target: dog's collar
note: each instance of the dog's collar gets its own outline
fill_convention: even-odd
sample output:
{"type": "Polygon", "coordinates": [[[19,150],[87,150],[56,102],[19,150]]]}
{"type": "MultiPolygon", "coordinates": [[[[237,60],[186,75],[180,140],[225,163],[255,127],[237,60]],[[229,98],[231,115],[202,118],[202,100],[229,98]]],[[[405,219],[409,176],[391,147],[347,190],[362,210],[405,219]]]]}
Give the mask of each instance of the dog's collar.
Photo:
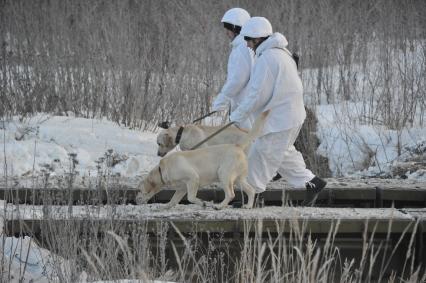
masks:
{"type": "Polygon", "coordinates": [[[184,129],[185,128],[181,126],[178,130],[175,140],[175,143],[176,145],[179,144],[179,143],[181,139],[182,134],[184,129]]]}
{"type": "Polygon", "coordinates": [[[161,167],[159,165],[159,173],[161,181],[164,186],[165,182],[163,178],[161,167]]]}

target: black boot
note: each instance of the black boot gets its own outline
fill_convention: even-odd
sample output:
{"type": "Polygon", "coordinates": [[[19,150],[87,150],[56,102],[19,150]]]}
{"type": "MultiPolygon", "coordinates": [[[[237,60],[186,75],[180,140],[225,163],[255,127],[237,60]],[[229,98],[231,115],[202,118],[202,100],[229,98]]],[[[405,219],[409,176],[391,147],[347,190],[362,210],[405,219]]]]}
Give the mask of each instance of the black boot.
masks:
{"type": "Polygon", "coordinates": [[[254,206],[254,207],[259,208],[263,208],[265,205],[264,201],[264,197],[263,193],[258,193],[255,195],[254,206]]]}
{"type": "Polygon", "coordinates": [[[272,182],[276,181],[282,178],[282,176],[277,172],[275,176],[272,178],[272,182]]]}
{"type": "Polygon", "coordinates": [[[317,194],[326,186],[327,182],[324,180],[316,176],[314,178],[307,182],[306,183],[306,188],[307,190],[315,193],[316,194],[317,194]]]}
{"type": "Polygon", "coordinates": [[[319,192],[326,186],[327,182],[316,176],[311,180],[309,181],[305,184],[307,190],[306,193],[306,197],[304,201],[302,202],[302,206],[314,206],[316,201],[318,197],[319,192]]]}

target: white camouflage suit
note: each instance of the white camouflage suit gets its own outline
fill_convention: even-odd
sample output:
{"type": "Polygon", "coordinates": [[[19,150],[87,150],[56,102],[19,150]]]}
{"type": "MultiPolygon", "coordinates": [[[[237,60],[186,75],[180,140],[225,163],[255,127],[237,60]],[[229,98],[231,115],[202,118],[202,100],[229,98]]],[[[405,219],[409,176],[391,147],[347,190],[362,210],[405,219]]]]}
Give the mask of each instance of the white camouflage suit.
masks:
{"type": "MultiPolygon", "coordinates": [[[[219,94],[213,103],[212,107],[212,111],[227,110],[230,104],[231,106],[231,111],[235,110],[238,106],[243,98],[248,94],[248,86],[254,58],[254,54],[252,50],[248,48],[245,41],[241,35],[237,35],[231,43],[232,50],[229,56],[227,68],[227,76],[226,81],[219,94]]],[[[251,122],[250,115],[249,115],[239,124],[243,128],[250,129],[252,125],[251,122]]]]}
{"type": "Polygon", "coordinates": [[[305,187],[305,183],[313,178],[314,174],[307,169],[301,153],[295,149],[294,144],[306,116],[303,99],[303,88],[301,80],[298,74],[296,64],[290,53],[286,48],[288,43],[285,37],[279,33],[275,33],[259,45],[256,51],[256,57],[249,84],[249,92],[236,110],[232,112],[230,119],[238,123],[245,120],[251,113],[255,119],[263,111],[270,110],[261,135],[255,141],[251,147],[248,155],[249,165],[248,181],[258,193],[265,191],[267,184],[276,172],[280,173],[293,187],[305,187]]]}

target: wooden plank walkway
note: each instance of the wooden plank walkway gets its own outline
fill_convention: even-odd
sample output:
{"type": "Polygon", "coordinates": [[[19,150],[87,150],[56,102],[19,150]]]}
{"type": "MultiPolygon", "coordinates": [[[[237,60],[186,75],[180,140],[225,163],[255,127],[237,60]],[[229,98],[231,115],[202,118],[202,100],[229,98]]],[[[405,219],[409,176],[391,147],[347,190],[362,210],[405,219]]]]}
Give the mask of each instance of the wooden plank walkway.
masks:
{"type": "MultiPolygon", "coordinates": [[[[391,180],[369,179],[364,180],[342,179],[329,179],[327,188],[318,196],[317,207],[305,207],[299,206],[305,198],[306,189],[293,189],[282,181],[270,183],[264,195],[265,207],[247,210],[229,208],[219,211],[190,204],[181,204],[171,209],[164,209],[164,203],[169,201],[175,190],[164,189],[153,199],[153,203],[146,205],[133,205],[138,192],[136,188],[139,180],[131,182],[123,182],[116,180],[107,184],[94,182],[69,186],[64,183],[48,183],[44,185],[39,179],[35,182],[14,182],[5,184],[0,181],[0,200],[0,215],[6,235],[30,235],[42,240],[46,231],[59,231],[65,227],[75,227],[78,234],[96,227],[96,231],[107,231],[114,227],[131,230],[142,227],[155,236],[163,225],[173,226],[183,233],[223,233],[228,240],[240,239],[246,232],[257,232],[260,222],[263,233],[270,232],[274,238],[280,233],[291,233],[298,229],[304,231],[320,241],[324,241],[331,229],[337,229],[335,238],[343,243],[348,240],[360,245],[365,231],[369,236],[373,233],[378,241],[391,241],[391,245],[395,245],[400,237],[404,236],[403,250],[409,243],[412,231],[416,230],[414,242],[417,262],[426,262],[426,183],[417,183],[406,180],[391,180]]],[[[201,189],[198,194],[200,198],[219,203],[223,198],[223,190],[212,185],[209,189],[201,189]]],[[[242,195],[238,192],[235,199],[240,199],[242,195]]]]}
{"type": "MultiPolygon", "coordinates": [[[[317,205],[332,207],[395,207],[399,208],[410,207],[426,207],[426,183],[412,183],[400,181],[378,180],[366,180],[330,179],[327,188],[322,191],[318,197],[317,205]]],[[[88,188],[76,186],[71,188],[61,187],[39,187],[33,188],[21,186],[0,187],[0,199],[13,203],[41,205],[42,204],[117,204],[130,203],[135,204],[135,199],[138,192],[135,184],[112,183],[108,186],[92,186],[88,188]]],[[[306,197],[306,189],[297,189],[288,187],[285,182],[275,182],[269,184],[264,196],[266,206],[273,205],[281,205],[288,202],[294,205],[299,205],[306,197]]],[[[220,202],[224,196],[223,191],[219,188],[213,186],[208,189],[200,189],[198,195],[202,199],[220,202]]],[[[165,189],[155,196],[152,201],[162,203],[169,201],[175,191],[171,189],[165,189]]],[[[241,200],[241,194],[237,190],[236,200],[241,200]]]]}
{"type": "Polygon", "coordinates": [[[426,210],[413,210],[409,211],[387,208],[376,209],[354,208],[327,208],[305,207],[278,207],[274,206],[250,209],[238,209],[228,208],[220,211],[210,208],[201,208],[195,205],[179,205],[171,209],[164,209],[161,204],[138,205],[98,206],[36,206],[3,204],[0,214],[3,217],[7,234],[11,235],[23,232],[28,233],[39,230],[44,225],[54,225],[54,223],[77,222],[87,222],[109,225],[116,223],[123,223],[131,225],[139,223],[147,224],[153,232],[159,226],[155,225],[160,222],[170,222],[183,232],[244,232],[248,223],[262,222],[264,231],[277,232],[278,223],[287,223],[286,229],[295,229],[290,226],[296,225],[300,228],[305,225],[306,230],[314,234],[327,234],[339,221],[338,234],[361,234],[365,231],[379,233],[387,233],[389,229],[393,233],[401,233],[406,229],[409,233],[413,228],[416,221],[426,224],[426,210]]]}
{"type": "Polygon", "coordinates": [[[15,205],[1,201],[0,206],[0,217],[3,221],[4,233],[9,236],[30,235],[42,241],[47,234],[69,229],[75,233],[85,235],[92,230],[98,233],[116,229],[130,232],[136,229],[150,233],[155,236],[164,233],[164,225],[167,225],[171,237],[176,237],[176,229],[183,233],[200,234],[221,233],[225,239],[233,240],[239,239],[248,233],[254,235],[260,232],[265,238],[294,233],[303,237],[310,235],[318,241],[325,241],[330,230],[335,233],[336,241],[344,241],[348,239],[362,245],[363,234],[370,238],[373,233],[375,241],[390,241],[393,246],[403,237],[402,249],[409,244],[412,232],[416,231],[414,243],[416,262],[426,262],[426,209],[364,208],[285,207],[270,206],[262,208],[246,209],[227,208],[219,211],[211,208],[202,208],[193,204],[189,205],[180,204],[171,209],[166,209],[163,204],[133,205],[87,205],[83,206],[15,205]]]}

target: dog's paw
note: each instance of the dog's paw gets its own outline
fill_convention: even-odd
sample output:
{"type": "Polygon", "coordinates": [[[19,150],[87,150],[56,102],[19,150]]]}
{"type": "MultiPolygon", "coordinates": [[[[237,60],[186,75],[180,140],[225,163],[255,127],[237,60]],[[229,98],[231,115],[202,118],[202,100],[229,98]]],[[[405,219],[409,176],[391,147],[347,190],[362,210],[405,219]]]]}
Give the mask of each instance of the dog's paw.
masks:
{"type": "Polygon", "coordinates": [[[213,208],[217,210],[222,210],[222,209],[230,207],[231,206],[227,205],[217,204],[218,205],[214,205],[213,208]]]}
{"type": "Polygon", "coordinates": [[[245,209],[252,209],[253,207],[253,205],[251,205],[245,204],[245,206],[244,204],[242,208],[245,209]]]}
{"type": "Polygon", "coordinates": [[[216,210],[221,210],[225,207],[218,205],[216,205],[212,207],[216,210]]]}
{"type": "Polygon", "coordinates": [[[202,205],[203,208],[214,207],[214,203],[210,201],[204,201],[203,200],[202,205]]]}

